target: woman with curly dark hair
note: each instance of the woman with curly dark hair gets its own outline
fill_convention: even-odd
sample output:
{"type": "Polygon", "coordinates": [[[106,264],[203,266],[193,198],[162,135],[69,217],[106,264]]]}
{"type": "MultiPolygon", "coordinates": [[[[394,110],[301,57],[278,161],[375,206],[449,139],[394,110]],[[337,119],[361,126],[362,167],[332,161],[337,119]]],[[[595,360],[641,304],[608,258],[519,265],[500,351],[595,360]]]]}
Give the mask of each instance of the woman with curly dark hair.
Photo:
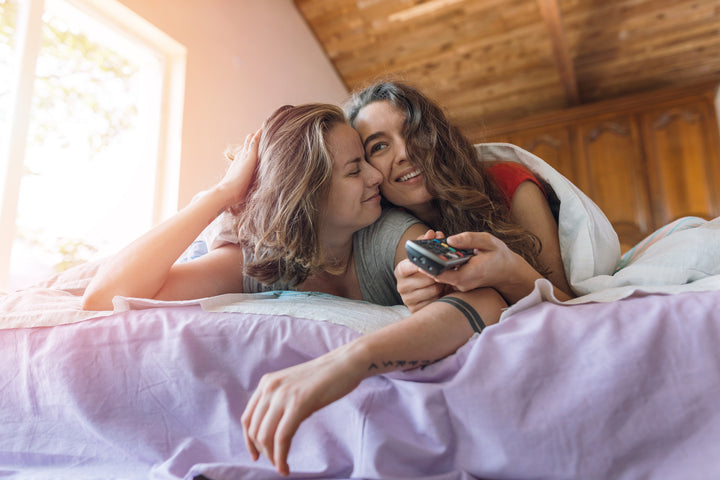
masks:
{"type": "Polygon", "coordinates": [[[398,82],[379,82],[352,96],[346,111],[350,121],[360,134],[368,161],[384,175],[380,190],[385,200],[410,211],[430,227],[449,235],[448,244],[460,248],[475,248],[479,253],[460,269],[443,273],[434,280],[407,261],[398,266],[396,273],[403,300],[414,311],[440,297],[446,290],[443,283],[464,291],[479,287],[494,287],[511,304],[531,292],[536,279],[546,277],[554,284],[557,298],[568,299],[572,294],[563,269],[556,224],[547,197],[547,188],[529,171],[517,163],[482,160],[474,146],[446,117],[441,108],[416,89],[398,82]]]}

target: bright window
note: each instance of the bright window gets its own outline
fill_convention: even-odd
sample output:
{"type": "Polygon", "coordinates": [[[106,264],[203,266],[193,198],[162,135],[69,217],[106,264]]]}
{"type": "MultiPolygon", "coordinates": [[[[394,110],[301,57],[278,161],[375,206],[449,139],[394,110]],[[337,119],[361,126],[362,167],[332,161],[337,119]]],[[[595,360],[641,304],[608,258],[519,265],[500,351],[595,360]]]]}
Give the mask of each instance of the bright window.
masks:
{"type": "Polygon", "coordinates": [[[183,48],[113,0],[0,0],[0,54],[0,75],[4,80],[0,87],[0,118],[3,144],[8,146],[3,162],[5,177],[0,218],[0,288],[19,289],[83,261],[110,255],[176,208],[182,90],[185,52],[183,48]]]}

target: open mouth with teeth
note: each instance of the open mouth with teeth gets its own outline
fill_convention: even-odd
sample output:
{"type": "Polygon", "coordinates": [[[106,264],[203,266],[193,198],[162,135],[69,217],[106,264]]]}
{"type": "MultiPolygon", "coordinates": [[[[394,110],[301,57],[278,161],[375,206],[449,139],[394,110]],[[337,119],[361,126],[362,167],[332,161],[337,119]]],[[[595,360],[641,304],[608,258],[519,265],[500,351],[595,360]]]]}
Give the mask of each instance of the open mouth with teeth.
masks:
{"type": "Polygon", "coordinates": [[[395,181],[399,182],[404,182],[416,177],[420,175],[422,173],[418,170],[414,170],[414,171],[408,173],[400,177],[395,181]]]}

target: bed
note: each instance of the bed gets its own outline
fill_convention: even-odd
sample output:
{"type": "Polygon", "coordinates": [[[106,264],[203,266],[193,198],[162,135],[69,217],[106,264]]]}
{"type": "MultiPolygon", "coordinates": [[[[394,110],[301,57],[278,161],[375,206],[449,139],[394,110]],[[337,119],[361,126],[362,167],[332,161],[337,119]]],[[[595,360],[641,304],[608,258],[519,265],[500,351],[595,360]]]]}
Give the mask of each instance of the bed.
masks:
{"type": "MultiPolygon", "coordinates": [[[[346,397],[315,413],[301,425],[289,451],[291,478],[452,480],[516,478],[573,479],[720,478],[720,252],[720,220],[679,219],[622,256],[603,216],[590,201],[540,160],[506,145],[485,145],[486,152],[523,162],[552,184],[561,199],[561,246],[571,282],[581,296],[568,303],[556,301],[547,283],[539,280],[533,293],[503,313],[500,323],[471,338],[457,352],[431,365],[368,379],[346,397]]],[[[0,296],[0,351],[5,359],[0,366],[0,476],[22,479],[262,479],[281,478],[264,457],[253,463],[244,445],[239,416],[262,374],[314,358],[386,323],[400,321],[408,313],[404,307],[382,307],[316,293],[286,292],[224,296],[179,303],[117,298],[113,312],[81,312],[79,296],[96,266],[89,263],[28,289],[0,296]]]]}

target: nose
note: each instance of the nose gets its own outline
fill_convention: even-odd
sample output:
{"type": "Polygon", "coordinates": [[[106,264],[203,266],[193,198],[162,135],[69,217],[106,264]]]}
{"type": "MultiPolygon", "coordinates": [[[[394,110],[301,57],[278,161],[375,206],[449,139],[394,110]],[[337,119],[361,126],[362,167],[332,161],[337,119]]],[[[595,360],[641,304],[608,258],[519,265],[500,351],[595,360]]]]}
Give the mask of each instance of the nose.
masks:
{"type": "Polygon", "coordinates": [[[404,141],[398,141],[396,149],[397,153],[394,159],[394,163],[398,164],[402,164],[402,163],[407,161],[406,145],[404,141]]]}
{"type": "Polygon", "coordinates": [[[368,162],[364,162],[364,176],[366,185],[370,187],[376,187],[382,183],[383,179],[382,173],[368,162]]]}

